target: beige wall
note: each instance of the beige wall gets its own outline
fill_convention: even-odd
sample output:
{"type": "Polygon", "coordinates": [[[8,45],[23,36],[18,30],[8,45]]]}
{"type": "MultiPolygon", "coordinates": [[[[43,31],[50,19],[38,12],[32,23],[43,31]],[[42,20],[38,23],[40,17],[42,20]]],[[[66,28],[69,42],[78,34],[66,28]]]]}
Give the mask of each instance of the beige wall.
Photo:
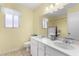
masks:
{"type": "Polygon", "coordinates": [[[0,54],[2,54],[12,50],[15,49],[22,47],[24,42],[25,41],[29,40],[29,38],[33,31],[33,12],[27,8],[22,6],[20,6],[16,4],[0,4],[2,7],[6,7],[14,9],[19,11],[20,13],[21,11],[20,23],[20,27],[16,29],[14,28],[8,29],[10,28],[5,28],[4,25],[4,14],[0,12],[0,54]]]}

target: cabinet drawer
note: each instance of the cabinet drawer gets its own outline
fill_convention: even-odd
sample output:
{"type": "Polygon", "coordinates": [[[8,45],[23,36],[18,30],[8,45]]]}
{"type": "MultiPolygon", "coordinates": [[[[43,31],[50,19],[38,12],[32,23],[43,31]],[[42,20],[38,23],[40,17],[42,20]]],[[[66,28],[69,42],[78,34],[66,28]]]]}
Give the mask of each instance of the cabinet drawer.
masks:
{"type": "Polygon", "coordinates": [[[46,55],[55,56],[65,56],[67,55],[53,48],[47,46],[46,49],[46,55]]]}

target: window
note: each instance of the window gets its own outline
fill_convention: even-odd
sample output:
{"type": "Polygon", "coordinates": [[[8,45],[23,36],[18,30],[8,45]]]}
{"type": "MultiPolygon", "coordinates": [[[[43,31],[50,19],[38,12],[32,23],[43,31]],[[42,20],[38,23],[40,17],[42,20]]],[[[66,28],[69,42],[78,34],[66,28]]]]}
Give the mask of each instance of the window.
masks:
{"type": "Polygon", "coordinates": [[[47,18],[43,18],[42,25],[43,28],[47,28],[48,26],[48,19],[47,18]]]}
{"type": "Polygon", "coordinates": [[[12,20],[12,15],[8,14],[6,14],[5,17],[5,27],[12,27],[12,23],[13,19],[12,20]]]}
{"type": "Polygon", "coordinates": [[[19,27],[19,18],[16,14],[14,17],[13,23],[13,27],[19,27]]]}
{"type": "Polygon", "coordinates": [[[5,14],[5,27],[8,28],[18,28],[19,26],[19,16],[10,14],[5,14]]]}

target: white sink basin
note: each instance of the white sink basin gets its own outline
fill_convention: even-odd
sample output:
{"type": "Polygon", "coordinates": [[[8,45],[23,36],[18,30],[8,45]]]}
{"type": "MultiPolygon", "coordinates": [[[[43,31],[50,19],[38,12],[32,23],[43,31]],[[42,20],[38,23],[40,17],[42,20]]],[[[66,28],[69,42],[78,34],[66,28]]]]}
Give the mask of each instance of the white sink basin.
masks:
{"type": "Polygon", "coordinates": [[[74,48],[71,44],[68,44],[61,41],[55,41],[54,44],[59,47],[62,48],[66,49],[70,49],[70,50],[74,48]]]}

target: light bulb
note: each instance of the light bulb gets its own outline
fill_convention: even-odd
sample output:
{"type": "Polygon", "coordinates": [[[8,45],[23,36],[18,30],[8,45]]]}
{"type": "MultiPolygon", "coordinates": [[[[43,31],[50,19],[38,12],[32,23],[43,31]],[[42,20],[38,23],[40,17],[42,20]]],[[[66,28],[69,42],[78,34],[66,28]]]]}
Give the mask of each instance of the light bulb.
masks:
{"type": "Polygon", "coordinates": [[[52,3],[50,6],[50,9],[53,9],[54,7],[52,3]]]}

